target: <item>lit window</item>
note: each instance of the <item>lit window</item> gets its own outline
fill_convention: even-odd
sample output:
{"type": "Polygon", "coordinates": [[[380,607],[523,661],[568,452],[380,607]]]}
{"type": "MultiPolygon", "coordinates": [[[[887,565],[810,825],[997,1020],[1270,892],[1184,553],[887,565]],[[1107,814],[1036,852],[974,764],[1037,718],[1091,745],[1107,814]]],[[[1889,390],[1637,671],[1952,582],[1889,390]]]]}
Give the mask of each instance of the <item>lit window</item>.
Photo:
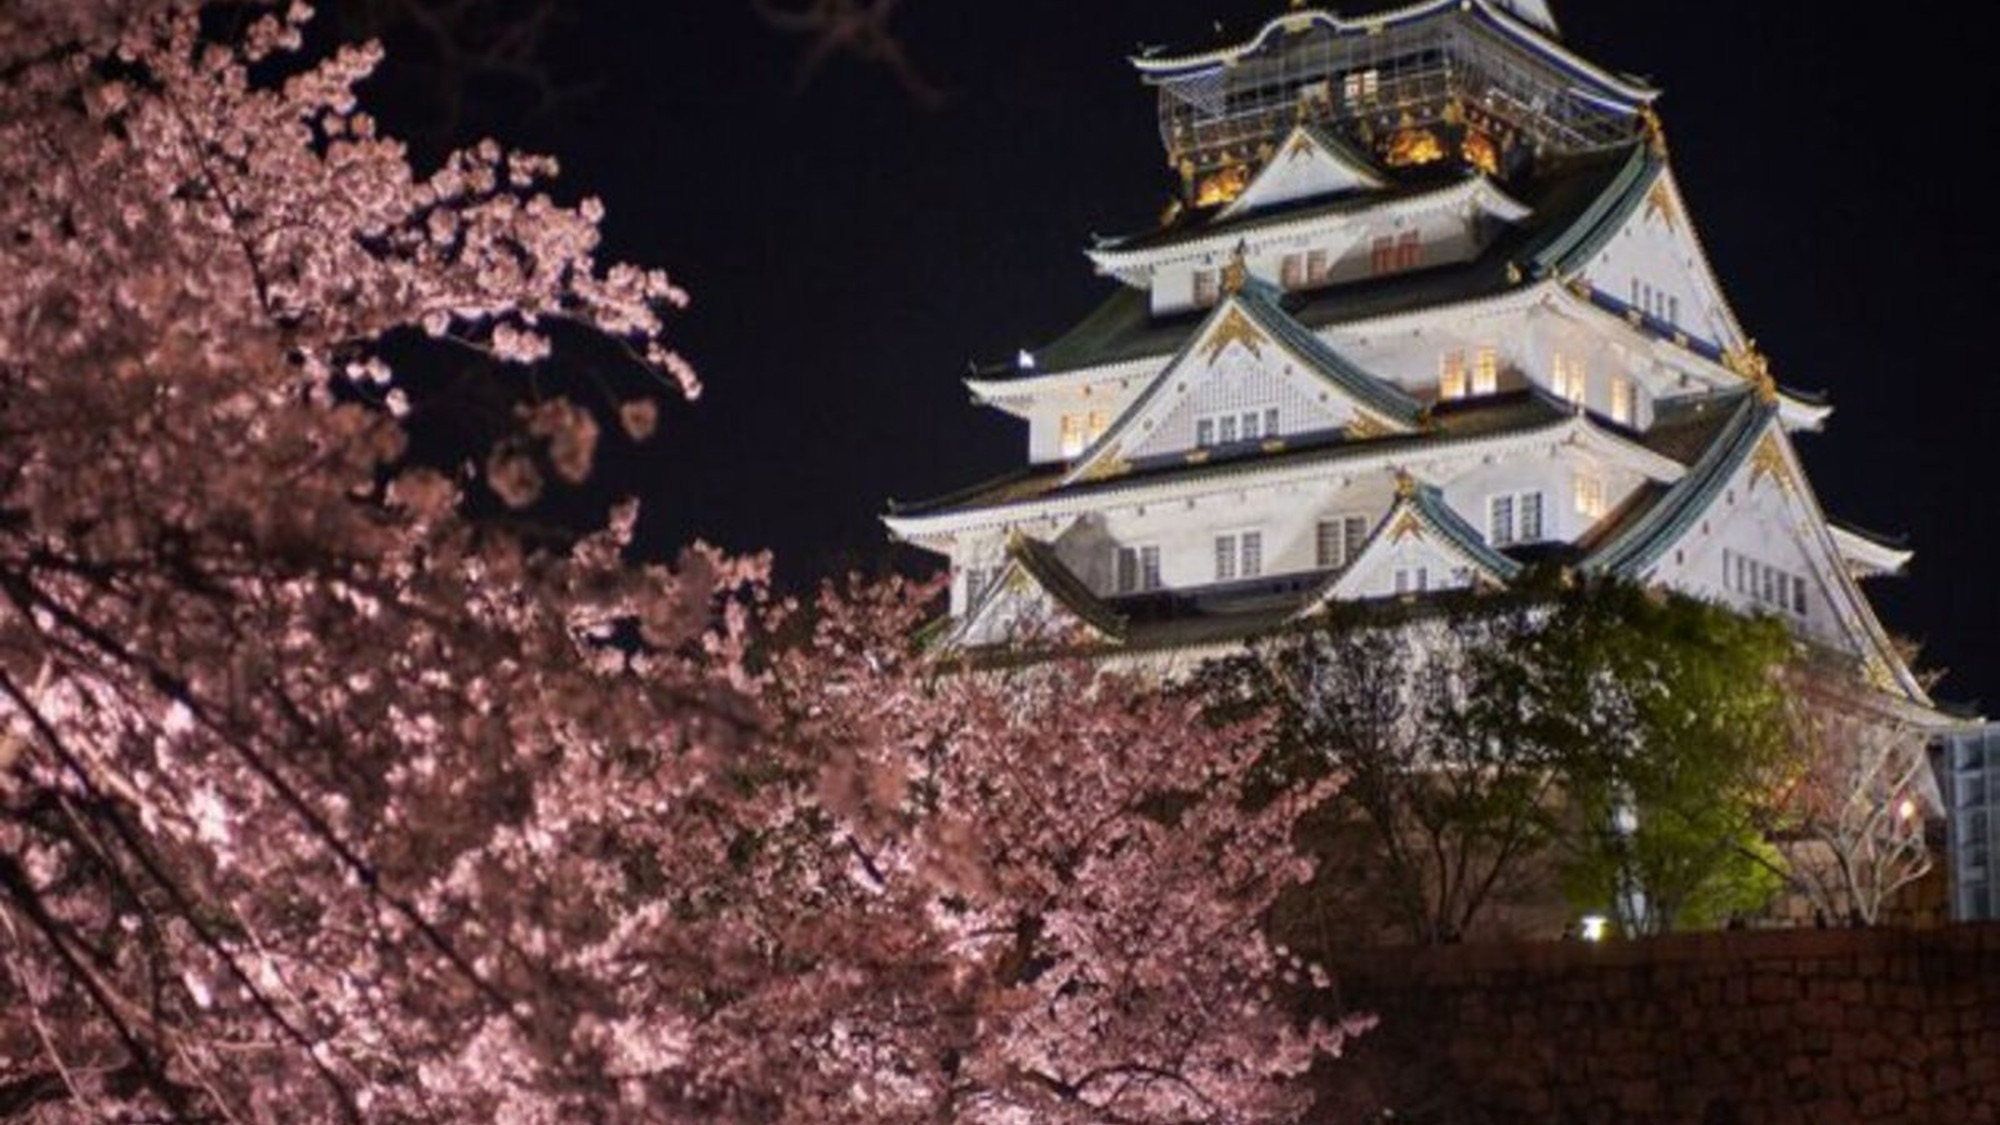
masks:
{"type": "Polygon", "coordinates": [[[1587,375],[1582,358],[1557,353],[1553,358],[1554,390],[1558,396],[1572,403],[1582,405],[1587,401],[1587,375]]]}
{"type": "Polygon", "coordinates": [[[1355,562],[1366,542],[1368,524],[1363,516],[1345,516],[1318,522],[1316,530],[1316,558],[1318,568],[1334,570],[1344,569],[1355,562]]]}
{"type": "Polygon", "coordinates": [[[1395,238],[1389,236],[1381,236],[1373,240],[1371,251],[1371,271],[1378,276],[1386,275],[1394,272],[1396,268],[1397,250],[1395,238]]]}
{"type": "Polygon", "coordinates": [[[1440,372],[1440,398],[1444,400],[1453,400],[1465,397],[1468,390],[1465,356],[1464,351],[1450,351],[1442,357],[1440,372]]]}
{"type": "Polygon", "coordinates": [[[1614,422],[1628,426],[1634,424],[1635,415],[1633,385],[1629,379],[1622,377],[1614,377],[1611,382],[1610,416],[1614,422]]]}
{"type": "Polygon", "coordinates": [[[1342,78],[1342,91],[1344,100],[1349,103],[1360,103],[1372,100],[1378,96],[1380,83],[1380,72],[1373,68],[1350,72],[1342,78]]]}
{"type": "Polygon", "coordinates": [[[1586,475],[1578,475],[1574,482],[1574,504],[1576,513],[1580,516],[1591,519],[1601,518],[1605,514],[1606,506],[1604,482],[1597,477],[1586,475]]]}
{"type": "Polygon", "coordinates": [[[1199,307],[1211,306],[1217,303],[1220,295],[1218,274],[1213,270],[1199,270],[1193,274],[1193,297],[1195,305],[1199,307]]]}
{"type": "Polygon", "coordinates": [[[1415,270],[1421,263],[1422,245],[1420,232],[1413,230],[1405,232],[1399,236],[1396,243],[1395,268],[1400,271],[1415,270]]]}
{"type": "Polygon", "coordinates": [[[1066,458],[1076,457],[1082,452],[1086,444],[1085,432],[1086,420],[1083,416],[1066,414],[1060,418],[1060,430],[1059,445],[1061,455],[1066,458]]]}
{"type": "Polygon", "coordinates": [[[1474,395],[1490,395],[1497,392],[1498,386],[1499,356],[1496,347],[1480,347],[1476,353],[1470,392],[1474,395]]]}
{"type": "Polygon", "coordinates": [[[1089,414],[1088,431],[1088,440],[1094,443],[1108,431],[1110,419],[1108,413],[1100,411],[1089,414]]]}

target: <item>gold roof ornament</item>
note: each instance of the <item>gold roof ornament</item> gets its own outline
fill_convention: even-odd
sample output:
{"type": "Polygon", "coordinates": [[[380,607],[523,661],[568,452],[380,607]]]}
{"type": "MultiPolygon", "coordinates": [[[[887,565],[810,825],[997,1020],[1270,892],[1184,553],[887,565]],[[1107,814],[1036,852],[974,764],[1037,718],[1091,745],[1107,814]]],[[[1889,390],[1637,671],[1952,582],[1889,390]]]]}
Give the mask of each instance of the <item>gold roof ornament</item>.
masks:
{"type": "Polygon", "coordinates": [[[1650,106],[1640,108],[1638,116],[1642,135],[1655,157],[1665,158],[1668,154],[1668,147],[1663,120],[1655,109],[1650,106]]]}
{"type": "Polygon", "coordinates": [[[1779,390],[1768,359],[1758,348],[1755,341],[1751,339],[1741,348],[1725,350],[1723,360],[1727,368],[1753,385],[1761,402],[1776,403],[1779,398],[1779,390]]]}
{"type": "Polygon", "coordinates": [[[1231,308],[1210,337],[1205,350],[1205,360],[1208,366],[1213,367],[1221,355],[1231,343],[1241,344],[1254,358],[1262,360],[1261,346],[1269,341],[1267,336],[1238,308],[1231,308]]]}
{"type": "Polygon", "coordinates": [[[1766,435],[1752,454],[1750,486],[1754,489],[1766,476],[1772,479],[1786,492],[1794,492],[1797,486],[1791,467],[1775,435],[1766,435]]]}
{"type": "Polygon", "coordinates": [[[1398,470],[1396,474],[1396,495],[1399,500],[1407,500],[1412,499],[1417,495],[1420,486],[1416,479],[1406,471],[1398,470]]]}
{"type": "Polygon", "coordinates": [[[1247,246],[1244,242],[1239,241],[1228,264],[1224,267],[1221,277],[1221,284],[1224,291],[1231,294],[1239,293],[1248,281],[1247,246]]]}

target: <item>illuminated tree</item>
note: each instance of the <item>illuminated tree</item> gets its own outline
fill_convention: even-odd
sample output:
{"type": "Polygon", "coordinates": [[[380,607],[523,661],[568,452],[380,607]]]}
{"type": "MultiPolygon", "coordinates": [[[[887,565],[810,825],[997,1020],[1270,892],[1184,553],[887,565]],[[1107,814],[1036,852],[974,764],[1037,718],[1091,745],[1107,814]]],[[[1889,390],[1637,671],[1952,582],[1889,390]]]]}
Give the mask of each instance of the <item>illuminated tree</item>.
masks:
{"type": "MultiPolygon", "coordinates": [[[[1285,1081],[1352,1029],[1296,1027],[1270,991],[1304,970],[1261,942],[1255,923],[1279,883],[1301,871],[1283,845],[1298,802],[1239,817],[1236,798],[1253,731],[1211,730],[1113,680],[1077,679],[1062,687],[932,675],[900,642],[914,605],[899,589],[802,608],[771,603],[760,564],[693,549],[673,568],[625,561],[634,510],[558,551],[467,516],[463,480],[404,462],[404,393],[383,352],[409,336],[532,365],[571,327],[615,341],[690,395],[694,377],[663,343],[663,317],[684,298],[661,272],[597,262],[599,204],[551,199],[552,162],[483,144],[421,177],[356,103],[374,48],[301,61],[302,4],[219,41],[191,3],[105,4],[0,3],[0,435],[0,1114],[39,1120],[830,1122],[1293,1120],[1302,1106],[1285,1081]]],[[[517,507],[589,472],[602,426],[588,410],[547,398],[484,460],[483,487],[517,507]]],[[[634,437],[652,431],[654,404],[639,396],[618,413],[634,437]]]]}

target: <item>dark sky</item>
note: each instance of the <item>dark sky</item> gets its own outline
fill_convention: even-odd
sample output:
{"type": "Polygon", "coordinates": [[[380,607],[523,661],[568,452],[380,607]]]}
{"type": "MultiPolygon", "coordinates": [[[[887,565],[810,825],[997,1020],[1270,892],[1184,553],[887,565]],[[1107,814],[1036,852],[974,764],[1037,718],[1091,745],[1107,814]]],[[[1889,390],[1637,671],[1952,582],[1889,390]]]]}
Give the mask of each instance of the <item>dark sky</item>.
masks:
{"type": "MultiPolygon", "coordinates": [[[[585,0],[545,45],[547,71],[580,94],[550,117],[491,121],[500,136],[561,155],[567,185],[605,198],[613,254],[670,269],[696,296],[675,337],[709,384],[700,405],[670,412],[663,442],[612,453],[604,482],[646,500],[640,548],[662,558],[697,536],[736,550],[775,549],[783,577],[796,581],[890,557],[877,517],[889,497],[918,499],[1015,467],[1025,451],[1016,423],[970,406],[959,380],[969,359],[995,360],[1053,338],[1108,292],[1080,253],[1089,236],[1146,227],[1170,190],[1149,94],[1123,60],[1139,42],[1208,43],[1213,20],[1241,32],[1283,9],[1282,0],[905,0],[894,25],[913,62],[947,95],[940,109],[919,106],[882,67],[837,57],[803,90],[794,83],[805,43],[762,26],[745,0],[585,0]]],[[[2000,383],[1993,181],[1975,169],[1988,157],[1991,57],[1983,42],[1923,18],[1849,19],[1832,6],[1684,0],[1671,5],[1554,0],[1569,42],[1590,58],[1660,83],[1675,166],[1724,287],[1788,385],[1829,392],[1838,411],[1827,434],[1801,440],[1816,488],[1830,512],[1867,528],[1909,536],[1919,555],[1909,577],[1869,583],[1889,627],[1927,642],[1928,662],[1954,670],[1943,697],[2000,703],[2000,661],[1988,639],[2000,617],[2000,584],[1987,579],[1988,526],[2000,508],[1987,473],[2000,383]]]]}

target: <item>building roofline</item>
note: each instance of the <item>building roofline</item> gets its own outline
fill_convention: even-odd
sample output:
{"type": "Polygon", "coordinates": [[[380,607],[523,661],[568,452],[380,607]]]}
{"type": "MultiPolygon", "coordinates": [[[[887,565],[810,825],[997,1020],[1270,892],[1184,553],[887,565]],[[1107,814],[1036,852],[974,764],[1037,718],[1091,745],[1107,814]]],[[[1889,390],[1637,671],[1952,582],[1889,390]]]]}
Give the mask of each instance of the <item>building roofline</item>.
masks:
{"type": "Polygon", "coordinates": [[[1320,27],[1341,38],[1367,35],[1463,11],[1506,38],[1527,49],[1557,69],[1630,102],[1632,110],[1651,104],[1661,92],[1630,77],[1618,75],[1574,53],[1523,19],[1495,7],[1491,0],[1421,0],[1400,8],[1350,20],[1324,9],[1312,8],[1292,11],[1271,19],[1251,37],[1235,45],[1179,55],[1136,55],[1128,60],[1148,82],[1157,83],[1235,64],[1266,49],[1281,36],[1320,27]]]}

